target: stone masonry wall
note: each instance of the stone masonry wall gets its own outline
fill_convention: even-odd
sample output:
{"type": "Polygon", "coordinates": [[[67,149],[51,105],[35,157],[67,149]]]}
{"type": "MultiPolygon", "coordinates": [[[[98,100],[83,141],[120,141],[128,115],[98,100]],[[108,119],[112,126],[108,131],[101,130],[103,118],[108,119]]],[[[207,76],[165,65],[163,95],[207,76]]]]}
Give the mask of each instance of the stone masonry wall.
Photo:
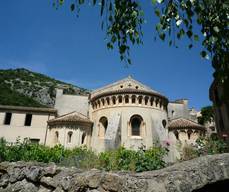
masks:
{"type": "Polygon", "coordinates": [[[218,181],[229,179],[229,154],[221,154],[219,155],[207,156],[184,162],[159,170],[140,173],[120,172],[106,172],[98,170],[94,170],[84,171],[73,168],[68,168],[58,167],[54,164],[29,163],[21,162],[12,163],[4,162],[0,163],[0,192],[13,192],[11,191],[19,192],[52,192],[50,191],[59,192],[115,192],[119,191],[124,192],[171,192],[180,191],[189,192],[201,188],[206,185],[218,181]]]}

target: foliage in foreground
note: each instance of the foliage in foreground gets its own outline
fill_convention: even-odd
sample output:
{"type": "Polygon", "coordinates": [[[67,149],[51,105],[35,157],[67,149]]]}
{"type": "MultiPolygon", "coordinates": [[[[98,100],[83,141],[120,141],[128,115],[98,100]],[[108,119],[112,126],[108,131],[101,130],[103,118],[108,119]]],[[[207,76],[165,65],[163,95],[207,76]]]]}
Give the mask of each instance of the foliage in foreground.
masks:
{"type": "Polygon", "coordinates": [[[204,138],[202,137],[198,139],[197,140],[195,145],[187,145],[183,147],[182,151],[182,155],[181,160],[187,160],[195,158],[201,156],[206,155],[210,155],[222,153],[229,152],[229,144],[224,141],[218,138],[214,138],[206,137],[204,138]]]}
{"type": "Polygon", "coordinates": [[[59,145],[51,148],[43,145],[33,144],[26,140],[22,142],[18,140],[14,143],[10,143],[6,142],[2,137],[0,140],[0,161],[35,161],[47,163],[54,162],[60,165],[67,166],[74,166],[78,168],[85,169],[89,169],[93,168],[102,169],[107,171],[116,170],[121,170],[134,171],[138,172],[159,169],[165,167],[166,165],[163,158],[167,153],[166,149],[160,146],[156,146],[146,150],[142,148],[137,151],[132,150],[128,150],[123,147],[121,147],[116,150],[109,151],[96,154],[92,151],[84,146],[72,149],[73,150],[66,149],[65,150],[63,146],[59,145]]]}

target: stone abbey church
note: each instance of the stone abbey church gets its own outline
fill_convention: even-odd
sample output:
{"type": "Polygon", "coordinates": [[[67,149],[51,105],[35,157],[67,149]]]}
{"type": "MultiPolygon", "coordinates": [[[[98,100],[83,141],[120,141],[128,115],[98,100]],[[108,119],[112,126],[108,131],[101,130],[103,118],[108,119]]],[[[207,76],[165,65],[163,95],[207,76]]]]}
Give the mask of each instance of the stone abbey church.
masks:
{"type": "Polygon", "coordinates": [[[63,94],[63,89],[57,89],[55,104],[54,108],[36,108],[30,107],[0,106],[0,137],[4,137],[8,142],[15,142],[18,136],[22,139],[27,138],[34,142],[50,146],[61,144],[66,148],[70,148],[85,145],[97,152],[113,149],[119,146],[123,146],[130,149],[137,149],[143,146],[147,148],[151,147],[158,142],[162,144],[168,142],[172,146],[171,151],[176,151],[175,147],[177,143],[194,143],[199,136],[205,134],[206,128],[197,123],[197,117],[198,113],[193,109],[188,109],[188,100],[182,99],[170,102],[167,97],[145,85],[135,80],[131,76],[93,91],[88,96],[74,95],[69,95],[63,94]]]}

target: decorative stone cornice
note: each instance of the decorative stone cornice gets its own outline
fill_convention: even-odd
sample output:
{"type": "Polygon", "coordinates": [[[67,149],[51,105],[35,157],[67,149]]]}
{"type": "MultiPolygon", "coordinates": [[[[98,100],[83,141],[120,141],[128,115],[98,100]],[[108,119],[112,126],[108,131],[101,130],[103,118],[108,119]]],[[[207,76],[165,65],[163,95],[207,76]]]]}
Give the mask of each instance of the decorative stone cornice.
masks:
{"type": "Polygon", "coordinates": [[[128,88],[124,89],[112,91],[110,91],[104,92],[95,96],[90,98],[91,103],[92,102],[98,99],[103,97],[116,95],[121,94],[141,94],[147,96],[154,96],[159,97],[168,103],[168,99],[164,96],[158,93],[150,91],[141,90],[135,89],[128,88]]]}

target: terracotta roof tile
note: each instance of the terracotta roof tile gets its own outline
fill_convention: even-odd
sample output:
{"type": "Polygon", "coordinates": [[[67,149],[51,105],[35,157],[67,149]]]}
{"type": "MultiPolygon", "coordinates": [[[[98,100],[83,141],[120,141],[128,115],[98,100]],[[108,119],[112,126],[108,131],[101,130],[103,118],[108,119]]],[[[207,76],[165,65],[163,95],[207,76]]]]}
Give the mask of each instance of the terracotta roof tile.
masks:
{"type": "Polygon", "coordinates": [[[198,129],[205,130],[207,129],[203,126],[191,120],[183,118],[176,118],[178,119],[174,119],[170,121],[169,125],[169,129],[189,129],[187,128],[194,129],[198,129]]]}
{"type": "Polygon", "coordinates": [[[65,123],[67,124],[72,123],[70,124],[83,123],[92,124],[93,122],[89,120],[89,118],[82,114],[77,112],[71,112],[71,113],[60,116],[54,119],[49,120],[48,123],[50,125],[66,124],[65,123]]]}

